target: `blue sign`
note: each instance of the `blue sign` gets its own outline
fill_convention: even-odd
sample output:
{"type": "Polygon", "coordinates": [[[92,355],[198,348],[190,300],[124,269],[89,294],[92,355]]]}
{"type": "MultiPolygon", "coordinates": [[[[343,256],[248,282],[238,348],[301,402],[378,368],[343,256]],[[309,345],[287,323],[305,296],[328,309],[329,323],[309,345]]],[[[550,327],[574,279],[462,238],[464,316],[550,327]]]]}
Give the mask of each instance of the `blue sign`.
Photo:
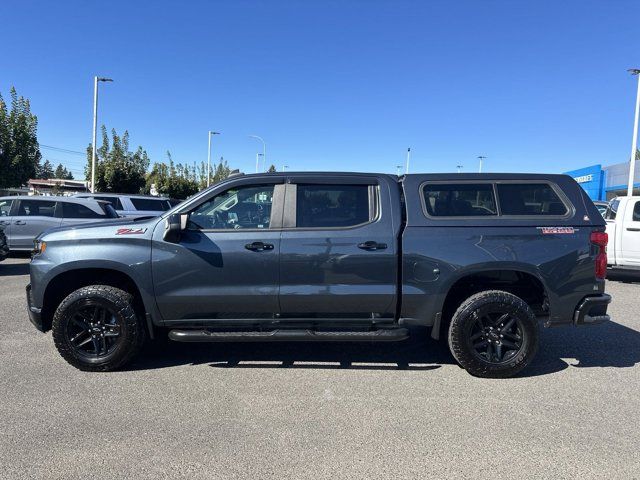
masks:
{"type": "Polygon", "coordinates": [[[605,195],[604,188],[604,173],[601,165],[599,164],[576,170],[565,172],[565,174],[570,175],[585,191],[592,200],[604,200],[605,195]]]}

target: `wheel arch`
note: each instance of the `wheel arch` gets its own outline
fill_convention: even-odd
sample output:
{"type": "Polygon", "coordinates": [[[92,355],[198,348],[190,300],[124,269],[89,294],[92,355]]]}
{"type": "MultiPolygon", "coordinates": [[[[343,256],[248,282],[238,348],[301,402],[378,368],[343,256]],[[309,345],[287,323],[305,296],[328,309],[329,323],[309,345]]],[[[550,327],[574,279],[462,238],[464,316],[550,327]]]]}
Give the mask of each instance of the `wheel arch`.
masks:
{"type": "Polygon", "coordinates": [[[153,334],[147,313],[151,311],[146,304],[140,288],[135,280],[128,274],[116,268],[88,267],[80,267],[59,272],[48,281],[44,291],[42,303],[42,313],[43,331],[50,330],[55,311],[64,298],[77,289],[90,285],[108,285],[129,292],[133,297],[133,305],[136,312],[147,324],[150,334],[153,334]]]}
{"type": "Polygon", "coordinates": [[[522,298],[533,310],[537,316],[549,315],[550,305],[549,289],[538,271],[530,266],[521,265],[513,266],[498,265],[494,266],[476,269],[466,269],[460,272],[448,282],[447,286],[443,289],[442,302],[439,309],[439,321],[434,324],[431,336],[436,339],[440,337],[440,330],[448,328],[451,318],[459,306],[465,299],[478,292],[488,290],[502,290],[522,298]]]}

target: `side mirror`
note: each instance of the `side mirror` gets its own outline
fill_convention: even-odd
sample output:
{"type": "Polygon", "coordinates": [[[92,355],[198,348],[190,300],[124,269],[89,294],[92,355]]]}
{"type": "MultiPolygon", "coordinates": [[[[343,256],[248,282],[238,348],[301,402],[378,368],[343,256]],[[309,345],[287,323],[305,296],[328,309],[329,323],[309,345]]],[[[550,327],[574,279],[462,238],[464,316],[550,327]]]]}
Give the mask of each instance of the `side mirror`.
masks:
{"type": "Polygon", "coordinates": [[[166,219],[165,224],[165,230],[163,235],[163,239],[168,242],[173,243],[178,243],[180,239],[182,231],[186,229],[186,226],[188,218],[188,214],[172,214],[166,219]]]}

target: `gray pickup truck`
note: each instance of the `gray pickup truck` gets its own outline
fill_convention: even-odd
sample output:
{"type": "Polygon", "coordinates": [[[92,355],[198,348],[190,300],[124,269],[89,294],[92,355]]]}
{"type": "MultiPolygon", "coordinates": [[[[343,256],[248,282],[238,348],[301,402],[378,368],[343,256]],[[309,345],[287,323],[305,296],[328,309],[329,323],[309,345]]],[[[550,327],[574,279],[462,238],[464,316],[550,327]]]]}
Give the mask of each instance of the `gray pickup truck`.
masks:
{"type": "Polygon", "coordinates": [[[239,175],[218,183],[160,216],[49,230],[36,240],[27,293],[29,318],[40,331],[52,329],[55,346],[68,362],[81,370],[102,371],[123,367],[148,339],[163,335],[180,342],[279,341],[390,341],[407,339],[412,326],[428,326],[434,339],[447,339],[455,360],[471,374],[482,377],[509,377],[528,366],[538,349],[539,326],[592,324],[608,320],[607,306],[612,297],[604,293],[607,260],[605,222],[589,198],[572,178],[562,175],[512,174],[414,174],[401,177],[363,173],[288,173],[239,175]]]}

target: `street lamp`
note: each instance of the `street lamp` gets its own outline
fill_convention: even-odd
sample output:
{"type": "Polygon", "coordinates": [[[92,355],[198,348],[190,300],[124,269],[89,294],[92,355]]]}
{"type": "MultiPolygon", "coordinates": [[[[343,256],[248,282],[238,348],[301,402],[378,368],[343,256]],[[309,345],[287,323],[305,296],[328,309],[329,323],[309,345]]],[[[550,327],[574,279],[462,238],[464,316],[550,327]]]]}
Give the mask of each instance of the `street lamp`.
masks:
{"type": "Polygon", "coordinates": [[[207,172],[207,187],[211,186],[210,185],[210,172],[211,164],[210,166],[211,152],[211,139],[212,135],[217,135],[221,134],[219,132],[209,131],[208,134],[208,151],[207,172]]]}
{"type": "MultiPolygon", "coordinates": [[[[263,152],[262,157],[263,155],[263,160],[265,163],[265,167],[266,165],[266,144],[262,137],[255,135],[249,135],[250,138],[254,138],[259,140],[262,142],[263,146],[263,152]]],[[[256,172],[257,174],[257,169],[256,172]]]]}
{"type": "Polygon", "coordinates": [[[259,160],[261,156],[264,156],[264,154],[260,153],[256,153],[256,173],[260,172],[259,171],[259,160]]]}
{"type": "Polygon", "coordinates": [[[286,169],[290,166],[286,165],[283,165],[283,169],[282,170],[283,172],[287,170],[286,169]]]}
{"type": "Polygon", "coordinates": [[[483,160],[487,158],[486,156],[480,156],[476,157],[479,159],[479,173],[482,173],[482,168],[483,160]]]}
{"type": "Polygon", "coordinates": [[[457,165],[457,173],[461,173],[461,169],[463,168],[463,165],[457,165]]]}
{"type": "Polygon", "coordinates": [[[95,76],[94,79],[94,103],[93,122],[92,145],[92,152],[91,175],[91,193],[95,193],[95,181],[96,161],[97,149],[96,145],[97,127],[97,120],[98,98],[98,82],[113,82],[113,79],[95,76]]]}
{"type": "Polygon", "coordinates": [[[401,170],[403,166],[401,165],[396,165],[396,175],[399,176],[401,175],[401,170]]]}
{"type": "Polygon", "coordinates": [[[638,121],[640,106],[640,69],[629,69],[628,72],[638,77],[638,85],[636,103],[635,108],[634,127],[632,141],[632,146],[630,162],[630,166],[628,184],[627,196],[633,196],[633,190],[635,171],[635,162],[637,146],[638,121]]]}
{"type": "Polygon", "coordinates": [[[407,174],[409,173],[409,169],[410,159],[411,148],[408,148],[407,151],[406,167],[405,172],[407,174]]]}

